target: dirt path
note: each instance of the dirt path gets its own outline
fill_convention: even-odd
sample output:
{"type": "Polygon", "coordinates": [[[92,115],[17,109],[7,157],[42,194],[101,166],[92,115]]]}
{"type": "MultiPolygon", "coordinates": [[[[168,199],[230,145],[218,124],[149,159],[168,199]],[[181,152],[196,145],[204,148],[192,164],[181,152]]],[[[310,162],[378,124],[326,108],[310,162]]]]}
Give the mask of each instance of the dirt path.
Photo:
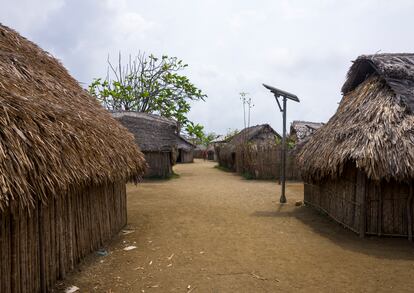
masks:
{"type": "Polygon", "coordinates": [[[100,257],[95,255],[88,258],[78,272],[73,273],[61,287],[76,285],[84,292],[393,292],[414,292],[414,245],[403,239],[369,238],[361,239],[307,207],[295,207],[294,202],[303,198],[303,184],[289,184],[287,189],[288,205],[277,204],[278,185],[272,182],[245,180],[238,176],[215,169],[214,163],[198,161],[194,164],[179,165],[174,168],[180,177],[172,180],[146,182],[137,186],[128,186],[128,201],[129,223],[127,228],[135,231],[127,235],[120,235],[107,248],[109,255],[100,257]],[[138,247],[128,252],[122,249],[131,245],[138,247]]]}

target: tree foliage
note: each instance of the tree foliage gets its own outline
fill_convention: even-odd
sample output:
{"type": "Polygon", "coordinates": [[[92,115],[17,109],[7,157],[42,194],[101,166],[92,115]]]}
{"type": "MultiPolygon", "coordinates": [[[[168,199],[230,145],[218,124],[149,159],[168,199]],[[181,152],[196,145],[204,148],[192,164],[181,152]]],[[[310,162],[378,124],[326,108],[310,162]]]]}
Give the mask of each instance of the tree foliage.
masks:
{"type": "Polygon", "coordinates": [[[206,133],[203,126],[199,124],[195,124],[191,122],[190,121],[187,125],[185,130],[191,142],[196,145],[203,145],[207,147],[214,140],[219,136],[213,132],[206,133]]]}
{"type": "Polygon", "coordinates": [[[115,67],[108,58],[108,73],[105,79],[99,78],[95,79],[89,87],[89,91],[109,110],[121,110],[142,112],[149,113],[156,113],[168,118],[173,118],[178,121],[180,125],[185,125],[189,122],[187,115],[191,107],[190,101],[204,100],[207,96],[199,89],[184,75],[180,74],[188,65],[178,58],[164,55],[160,58],[140,52],[134,60],[130,56],[129,61],[124,65],[120,53],[118,63],[115,67]]]}
{"type": "Polygon", "coordinates": [[[186,126],[185,130],[190,140],[193,144],[197,145],[201,144],[204,139],[205,134],[204,133],[204,128],[203,126],[199,124],[195,124],[192,122],[188,122],[186,126]]]}
{"type": "Polygon", "coordinates": [[[218,135],[216,133],[212,132],[204,134],[203,143],[206,147],[212,143],[216,138],[217,140],[218,135]]]}

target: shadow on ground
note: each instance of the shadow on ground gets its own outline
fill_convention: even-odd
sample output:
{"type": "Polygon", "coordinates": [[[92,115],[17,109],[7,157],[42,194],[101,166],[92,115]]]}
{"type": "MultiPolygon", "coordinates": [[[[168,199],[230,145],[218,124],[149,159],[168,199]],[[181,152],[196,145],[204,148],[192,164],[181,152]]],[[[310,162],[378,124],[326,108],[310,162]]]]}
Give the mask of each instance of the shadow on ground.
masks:
{"type": "Polygon", "coordinates": [[[280,204],[276,210],[264,211],[257,211],[251,214],[251,216],[258,217],[283,218],[295,218],[311,229],[311,231],[322,237],[326,238],[344,249],[380,258],[391,259],[414,260],[414,244],[403,238],[382,237],[374,236],[368,236],[361,238],[356,234],[330,218],[326,215],[306,206],[295,207],[291,205],[284,206],[280,204]]]}

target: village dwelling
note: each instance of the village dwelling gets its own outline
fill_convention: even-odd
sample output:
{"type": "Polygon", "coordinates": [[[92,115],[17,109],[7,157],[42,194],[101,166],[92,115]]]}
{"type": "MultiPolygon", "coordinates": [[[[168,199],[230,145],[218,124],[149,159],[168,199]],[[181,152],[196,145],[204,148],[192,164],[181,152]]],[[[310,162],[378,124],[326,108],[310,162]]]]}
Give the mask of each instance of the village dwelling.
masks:
{"type": "Polygon", "coordinates": [[[208,145],[208,146],[206,150],[206,159],[211,161],[215,161],[216,159],[215,149],[213,144],[212,144],[208,145]]]}
{"type": "Polygon", "coordinates": [[[173,165],[175,164],[177,157],[177,126],[175,121],[158,115],[145,113],[125,111],[116,111],[111,114],[115,118],[133,134],[136,142],[145,156],[145,159],[148,165],[148,168],[144,176],[148,178],[169,178],[173,173],[173,165]]]}
{"type": "Polygon", "coordinates": [[[323,123],[316,122],[300,121],[296,120],[291,123],[290,130],[290,139],[292,139],[295,143],[299,144],[310,137],[314,132],[322,126],[325,124],[323,123]]]}
{"type": "Polygon", "coordinates": [[[324,123],[301,121],[296,120],[291,123],[289,136],[288,139],[288,144],[294,144],[292,149],[289,148],[287,154],[287,164],[288,166],[287,171],[293,179],[297,180],[301,180],[300,168],[298,167],[296,157],[305,144],[309,141],[310,138],[324,123]]]}
{"type": "Polygon", "coordinates": [[[224,135],[219,135],[208,145],[207,150],[207,159],[210,160],[218,162],[218,151],[220,148],[222,146],[229,141],[232,137],[228,137],[224,135]]]}
{"type": "Polygon", "coordinates": [[[180,135],[177,135],[176,140],[177,138],[177,147],[178,151],[176,163],[193,163],[194,159],[194,150],[195,146],[180,135]]]}
{"type": "Polygon", "coordinates": [[[53,290],[55,281],[63,278],[88,254],[98,249],[120,231],[127,221],[126,196],[126,182],[139,180],[145,169],[144,157],[134,142],[133,136],[115,120],[99,104],[96,99],[89,95],[55,58],[11,29],[0,24],[0,259],[0,293],[49,292],[53,290]]]}
{"type": "Polygon", "coordinates": [[[193,156],[194,158],[203,159],[207,148],[206,147],[206,146],[199,144],[201,145],[197,145],[194,149],[193,152],[193,156]]]}
{"type": "Polygon", "coordinates": [[[218,155],[218,159],[219,165],[230,170],[235,171],[242,174],[247,172],[251,175],[260,178],[262,177],[257,173],[263,173],[258,169],[262,168],[257,164],[262,164],[262,158],[258,157],[258,155],[264,147],[265,148],[276,145],[281,141],[281,136],[268,124],[252,126],[244,129],[230,139],[227,143],[221,144],[216,146],[216,151],[218,155]]]}
{"type": "Polygon", "coordinates": [[[413,230],[414,136],[414,54],[378,54],[376,55],[360,56],[351,67],[342,90],[344,95],[334,116],[310,138],[299,154],[298,160],[302,170],[302,176],[305,180],[304,200],[306,204],[326,213],[335,220],[362,236],[366,234],[404,236],[412,239],[413,230]]]}

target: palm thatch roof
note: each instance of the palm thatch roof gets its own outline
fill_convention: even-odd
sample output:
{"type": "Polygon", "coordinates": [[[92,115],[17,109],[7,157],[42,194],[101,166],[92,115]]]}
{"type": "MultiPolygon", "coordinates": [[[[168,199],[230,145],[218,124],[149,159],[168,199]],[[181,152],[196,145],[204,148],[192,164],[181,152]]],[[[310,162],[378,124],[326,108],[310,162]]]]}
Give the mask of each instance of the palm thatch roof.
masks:
{"type": "Polygon", "coordinates": [[[277,139],[281,139],[281,136],[268,124],[258,125],[249,127],[242,130],[238,133],[232,137],[225,143],[216,143],[215,145],[220,151],[220,155],[223,159],[226,156],[231,156],[231,154],[235,152],[237,146],[247,143],[254,143],[258,145],[277,143],[277,139]]]}
{"type": "Polygon", "coordinates": [[[298,143],[302,142],[305,138],[309,137],[312,134],[318,129],[325,124],[323,123],[318,122],[300,121],[296,120],[292,122],[290,129],[290,135],[294,135],[295,136],[298,143]]]}
{"type": "Polygon", "coordinates": [[[259,143],[262,141],[268,141],[269,138],[279,138],[280,140],[281,136],[268,124],[261,124],[263,125],[258,125],[249,127],[244,129],[234,136],[233,136],[229,142],[229,144],[236,145],[241,143],[253,141],[253,140],[259,143]]]}
{"type": "Polygon", "coordinates": [[[196,146],[187,140],[183,137],[179,135],[176,136],[177,143],[177,147],[180,151],[180,149],[187,151],[193,151],[196,146]]]}
{"type": "Polygon", "coordinates": [[[352,66],[342,90],[344,94],[337,111],[327,124],[321,127],[310,139],[300,152],[298,158],[298,162],[302,169],[302,176],[308,180],[319,180],[326,177],[334,178],[340,176],[345,165],[349,162],[355,163],[357,167],[366,173],[368,177],[374,180],[389,179],[404,181],[414,179],[414,113],[414,54],[381,54],[377,55],[359,57],[352,66]]]}
{"type": "Polygon", "coordinates": [[[120,111],[118,112],[112,112],[113,117],[117,119],[123,125],[135,136],[136,142],[143,152],[171,152],[177,148],[177,141],[178,139],[176,134],[177,128],[175,121],[153,114],[124,111],[120,111]]]}
{"type": "Polygon", "coordinates": [[[368,77],[373,74],[377,74],[382,77],[393,91],[397,98],[400,100],[414,112],[414,53],[406,53],[404,54],[387,54],[363,55],[358,58],[351,67],[347,76],[347,80],[343,86],[342,89],[343,94],[346,94],[354,89],[368,77]]]}
{"type": "Polygon", "coordinates": [[[0,211],[9,206],[25,208],[33,207],[38,200],[45,202],[48,197],[61,195],[72,186],[79,186],[132,179],[137,181],[144,172],[145,164],[143,156],[134,143],[133,137],[100,106],[96,99],[89,95],[55,58],[11,29],[0,24],[0,205],[0,211]]]}
{"type": "Polygon", "coordinates": [[[218,135],[215,139],[211,141],[212,144],[219,143],[223,143],[227,142],[232,138],[230,138],[225,135],[218,135]]]}
{"type": "Polygon", "coordinates": [[[198,145],[195,147],[196,152],[197,151],[204,151],[208,148],[204,145],[200,145],[202,144],[198,145]]]}

